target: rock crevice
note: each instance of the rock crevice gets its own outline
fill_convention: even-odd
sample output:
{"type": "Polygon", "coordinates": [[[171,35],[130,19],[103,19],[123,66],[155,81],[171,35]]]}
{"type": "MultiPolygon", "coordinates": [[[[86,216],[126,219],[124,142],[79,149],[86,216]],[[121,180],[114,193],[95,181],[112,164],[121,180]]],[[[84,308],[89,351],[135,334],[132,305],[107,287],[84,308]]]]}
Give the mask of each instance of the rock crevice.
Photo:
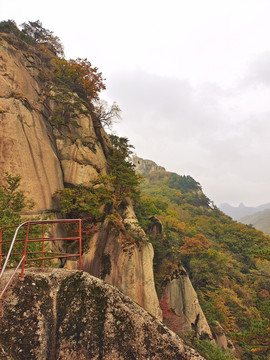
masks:
{"type": "MultiPolygon", "coordinates": [[[[154,360],[205,360],[196,351],[185,345],[181,339],[158,320],[152,316],[117,289],[86,273],[61,269],[53,269],[35,270],[28,269],[25,274],[25,282],[15,281],[5,294],[0,315],[1,329],[6,329],[0,333],[0,354],[4,360],[15,358],[19,360],[32,360],[43,359],[54,360],[87,359],[112,360],[118,359],[141,360],[149,359],[154,360]]],[[[10,276],[7,270],[6,277],[10,276]]]]}
{"type": "MultiPolygon", "coordinates": [[[[7,42],[9,35],[0,35],[0,167],[3,174],[7,172],[13,176],[17,174],[21,176],[21,188],[27,197],[35,202],[35,207],[32,212],[33,216],[50,210],[54,213],[58,212],[57,204],[53,199],[53,194],[67,184],[72,186],[80,184],[89,185],[89,181],[96,179],[98,174],[107,175],[107,156],[113,150],[108,137],[102,128],[95,125],[89,111],[79,111],[76,118],[77,126],[73,126],[69,123],[60,125],[55,122],[55,111],[57,107],[57,94],[52,91],[53,82],[42,79],[42,73],[48,71],[32,48],[24,44],[20,47],[16,41],[7,42]]],[[[83,256],[83,269],[93,275],[102,278],[107,282],[118,287],[154,315],[161,318],[161,314],[154,285],[152,262],[153,258],[153,250],[151,244],[147,243],[144,232],[137,225],[136,232],[136,240],[129,244],[130,237],[125,229],[126,226],[136,227],[137,220],[130,202],[126,207],[119,222],[123,229],[118,230],[112,227],[107,219],[99,226],[100,232],[84,240],[84,246],[86,250],[83,256]]],[[[66,264],[72,268],[77,268],[77,264],[66,264]]],[[[4,180],[2,176],[0,185],[4,180]]]]}

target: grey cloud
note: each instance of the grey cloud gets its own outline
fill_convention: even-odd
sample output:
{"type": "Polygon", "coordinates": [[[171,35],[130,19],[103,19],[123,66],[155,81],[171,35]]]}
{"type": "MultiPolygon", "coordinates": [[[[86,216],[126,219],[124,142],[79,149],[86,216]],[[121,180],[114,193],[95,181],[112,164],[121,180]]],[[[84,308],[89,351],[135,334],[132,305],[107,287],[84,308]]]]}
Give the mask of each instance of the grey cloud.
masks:
{"type": "Polygon", "coordinates": [[[265,185],[270,179],[270,172],[267,165],[270,153],[269,136],[270,125],[268,112],[247,116],[240,111],[236,113],[238,96],[246,96],[241,92],[228,89],[224,90],[216,84],[207,83],[195,88],[188,81],[174,78],[164,77],[146,73],[138,70],[115,73],[110,79],[108,96],[115,100],[123,111],[123,121],[115,127],[119,135],[128,137],[135,147],[138,155],[152,160],[172,171],[193,176],[196,180],[200,181],[207,194],[217,203],[227,201],[234,198],[236,202],[254,202],[270,190],[270,185],[265,185]],[[264,180],[264,187],[256,191],[251,188],[260,178],[264,180]]]}
{"type": "Polygon", "coordinates": [[[128,115],[126,119],[132,127],[136,124],[143,124],[145,129],[150,128],[154,131],[163,129],[173,137],[177,135],[180,138],[186,137],[193,138],[198,135],[198,131],[207,133],[209,129],[213,130],[218,128],[218,123],[221,119],[215,113],[219,107],[218,97],[220,96],[221,90],[216,86],[208,84],[198,90],[193,88],[187,81],[178,79],[153,75],[140,71],[135,71],[131,72],[118,73],[111,77],[108,87],[109,91],[108,94],[119,103],[120,107],[123,107],[123,112],[127,111],[128,115]]]}
{"type": "Polygon", "coordinates": [[[255,58],[248,64],[246,74],[244,78],[240,81],[240,88],[242,88],[249,85],[266,85],[266,86],[270,85],[270,51],[267,51],[261,54],[260,54],[255,58]]]}

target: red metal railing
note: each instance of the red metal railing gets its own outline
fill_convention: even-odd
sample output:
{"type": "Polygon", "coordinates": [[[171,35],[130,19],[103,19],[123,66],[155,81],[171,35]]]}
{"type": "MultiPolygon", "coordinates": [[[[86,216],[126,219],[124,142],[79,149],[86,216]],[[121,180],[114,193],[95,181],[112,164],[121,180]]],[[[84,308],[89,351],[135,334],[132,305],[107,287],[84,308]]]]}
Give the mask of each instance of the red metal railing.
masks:
{"type": "MultiPolygon", "coordinates": [[[[79,257],[79,270],[81,270],[82,242],[82,232],[81,219],[60,219],[56,220],[49,220],[27,221],[18,226],[4,227],[0,228],[0,279],[1,279],[11,256],[22,256],[16,268],[4,290],[5,290],[8,285],[21,265],[22,266],[20,279],[24,280],[24,271],[26,263],[32,261],[41,261],[41,267],[44,267],[45,260],[69,258],[79,257]],[[73,229],[77,236],[57,237],[46,237],[45,229],[45,225],[60,224],[77,224],[77,229],[73,229]],[[53,251],[52,250],[48,251],[45,250],[45,242],[55,242],[58,241],[79,241],[79,253],[65,253],[53,251]],[[37,226],[42,225],[41,237],[29,237],[31,226],[37,226]],[[28,251],[27,247],[29,243],[37,243],[41,243],[41,247],[40,251],[28,251]],[[5,239],[4,234],[6,230],[11,230],[16,228],[13,239],[5,239]],[[24,242],[23,251],[16,252],[12,252],[14,245],[24,242]],[[26,227],[25,236],[23,239],[17,239],[18,232],[22,227],[26,227]],[[4,244],[10,244],[8,252],[3,252],[4,244]],[[5,259],[3,266],[1,262],[5,259]]],[[[3,290],[0,298],[1,299],[3,292],[3,290]]]]}

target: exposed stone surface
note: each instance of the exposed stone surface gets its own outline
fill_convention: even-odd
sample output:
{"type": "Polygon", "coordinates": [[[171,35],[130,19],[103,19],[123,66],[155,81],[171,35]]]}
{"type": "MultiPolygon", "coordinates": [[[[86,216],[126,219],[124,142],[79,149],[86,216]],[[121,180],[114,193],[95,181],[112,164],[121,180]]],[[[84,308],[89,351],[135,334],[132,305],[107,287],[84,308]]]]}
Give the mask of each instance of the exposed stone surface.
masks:
{"type": "Polygon", "coordinates": [[[163,226],[162,222],[155,216],[153,216],[149,219],[150,221],[148,227],[147,232],[150,236],[156,240],[164,241],[165,239],[163,231],[163,226]]]}
{"type": "Polygon", "coordinates": [[[161,300],[166,301],[168,308],[172,310],[171,316],[176,324],[178,323],[177,332],[183,336],[193,331],[195,332],[196,336],[202,339],[208,339],[212,340],[213,338],[211,331],[204,314],[200,306],[197,295],[193,287],[186,271],[183,267],[174,270],[171,275],[166,278],[163,285],[161,300]]]}
{"type": "MultiPolygon", "coordinates": [[[[89,239],[88,250],[82,255],[82,268],[91,274],[102,279],[111,284],[117,287],[157,318],[162,319],[162,314],[159,303],[154,284],[153,267],[153,256],[154,254],[152,245],[144,239],[146,236],[142,229],[136,225],[137,220],[132,207],[129,205],[125,211],[127,217],[123,216],[125,225],[120,221],[117,227],[110,222],[108,217],[101,226],[100,230],[89,239]],[[124,227],[128,226],[129,232],[124,227]]],[[[68,261],[65,267],[71,268],[78,267],[75,262],[68,261]]]]}
{"type": "Polygon", "coordinates": [[[225,331],[220,324],[221,323],[216,322],[216,325],[214,331],[213,329],[213,334],[216,342],[219,347],[225,349],[235,350],[234,346],[231,340],[226,337],[226,335],[225,331]]]}
{"type": "MultiPolygon", "coordinates": [[[[15,48],[0,37],[0,125],[0,166],[2,173],[8,172],[13,175],[20,174],[22,178],[22,189],[25,190],[27,196],[31,197],[37,204],[36,210],[53,209],[52,195],[57,189],[63,187],[63,177],[55,146],[52,141],[51,132],[48,128],[41,113],[43,107],[41,102],[42,96],[42,91],[38,81],[38,68],[28,67],[27,52],[15,48]]],[[[39,66],[39,60],[36,56],[34,60],[37,66],[39,66]]]]}
{"type": "Polygon", "coordinates": [[[106,173],[106,161],[103,149],[108,146],[108,139],[104,131],[99,129],[98,135],[94,128],[90,114],[81,114],[77,120],[79,127],[67,126],[58,128],[49,121],[56,106],[55,102],[51,97],[52,93],[49,85],[40,78],[42,67],[41,59],[34,53],[30,54],[31,48],[24,50],[18,47],[16,41],[12,44],[6,42],[7,36],[0,36],[0,166],[3,173],[8,172],[13,175],[20,174],[22,178],[21,187],[26,193],[26,195],[34,200],[36,204],[36,212],[50,210],[55,208],[52,198],[53,193],[58,189],[62,189],[64,183],[76,184],[87,183],[96,177],[98,173],[106,173]]]}
{"type": "MultiPolygon", "coordinates": [[[[102,128],[95,128],[91,117],[87,112],[80,114],[76,120],[79,126],[68,126],[56,127],[50,120],[56,105],[52,97],[54,93],[51,88],[52,84],[45,84],[40,75],[43,69],[40,58],[31,47],[22,48],[20,44],[13,41],[8,43],[5,39],[9,39],[9,35],[0,35],[0,167],[3,175],[6,171],[12,175],[21,174],[21,188],[29,198],[33,199],[36,203],[35,212],[48,211],[52,209],[57,210],[56,205],[51,198],[56,189],[62,189],[65,183],[76,185],[81,183],[85,184],[96,177],[98,173],[106,174],[106,158],[105,153],[110,153],[111,147],[107,136],[102,128]]],[[[123,212],[119,231],[111,226],[108,221],[99,225],[101,231],[88,239],[84,245],[85,253],[83,257],[83,269],[96,276],[101,278],[118,287],[154,315],[161,318],[161,313],[154,285],[152,262],[153,256],[152,245],[146,242],[143,230],[136,225],[137,221],[130,201],[123,212]],[[127,237],[126,227],[130,227],[136,237],[136,242],[131,236],[127,237]]],[[[78,266],[69,262],[66,266],[73,267],[78,266]]],[[[0,183],[4,177],[0,177],[0,183]]]]}
{"type": "MultiPolygon", "coordinates": [[[[60,161],[63,174],[64,182],[75,185],[78,184],[89,184],[89,181],[95,179],[99,173],[106,174],[106,158],[101,144],[94,129],[93,122],[90,115],[80,115],[76,121],[80,127],[72,127],[72,132],[68,127],[60,131],[56,128],[54,128],[53,133],[55,138],[59,161],[60,161]]],[[[107,142],[109,141],[105,132],[102,132],[103,140],[107,142]]]]}
{"type": "MultiPolygon", "coordinates": [[[[213,338],[211,331],[204,314],[199,303],[197,295],[186,271],[181,265],[173,268],[170,272],[164,279],[159,290],[159,295],[162,306],[165,311],[164,318],[164,322],[180,335],[184,337],[192,332],[199,338],[212,340],[213,338]]],[[[163,227],[161,221],[153,215],[149,224],[147,234],[155,241],[166,247],[166,239],[163,233],[163,227]]],[[[171,263],[176,263],[173,255],[169,253],[165,260],[172,260],[171,263]]]]}
{"type": "Polygon", "coordinates": [[[165,168],[161,166],[158,166],[155,162],[151,160],[147,160],[134,156],[132,160],[136,170],[136,172],[144,176],[146,176],[150,173],[154,171],[165,171],[165,168]]]}
{"type": "MultiPolygon", "coordinates": [[[[8,290],[3,300],[0,304],[0,319],[1,323],[0,342],[0,353],[3,359],[31,360],[46,359],[71,360],[69,359],[129,360],[136,359],[167,360],[181,359],[190,360],[194,359],[201,360],[205,359],[194,350],[185,345],[181,339],[138,305],[115,288],[94,277],[82,272],[59,269],[32,270],[27,269],[24,283],[15,280],[8,290]]],[[[7,272],[4,281],[8,278],[9,272],[7,272]]]]}

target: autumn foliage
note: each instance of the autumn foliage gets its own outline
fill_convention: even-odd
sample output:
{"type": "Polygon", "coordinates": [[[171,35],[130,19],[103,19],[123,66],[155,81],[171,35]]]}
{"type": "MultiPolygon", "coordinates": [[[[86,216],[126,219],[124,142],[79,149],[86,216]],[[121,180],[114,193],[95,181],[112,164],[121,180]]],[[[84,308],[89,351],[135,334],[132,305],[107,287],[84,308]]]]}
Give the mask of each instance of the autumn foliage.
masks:
{"type": "MultiPolygon", "coordinates": [[[[167,172],[158,171],[148,174],[141,186],[142,194],[140,201],[136,206],[136,213],[141,224],[147,233],[148,225],[152,217],[158,218],[163,224],[163,238],[149,238],[155,250],[154,259],[154,266],[155,282],[159,292],[164,277],[168,274],[169,268],[167,262],[169,258],[171,265],[183,264],[188,272],[210,327],[214,332],[217,320],[221,325],[228,336],[233,342],[236,349],[236,355],[243,360],[266,360],[269,349],[270,319],[269,274],[269,242],[270,238],[253,228],[233,221],[221,212],[210,202],[204,201],[204,197],[200,187],[192,179],[167,172]]],[[[222,360],[235,359],[231,355],[214,348],[212,343],[202,340],[195,341],[191,339],[191,344],[199,349],[205,358],[209,360],[222,360]]],[[[163,297],[160,304],[166,325],[175,331],[174,312],[163,297]]]]}
{"type": "Polygon", "coordinates": [[[68,61],[64,59],[56,58],[54,62],[54,72],[57,80],[59,84],[63,86],[76,93],[85,100],[90,102],[99,98],[99,92],[105,89],[104,79],[102,77],[102,73],[98,71],[97,67],[93,67],[90,62],[86,59],[77,58],[76,61],[72,59],[68,61]]]}
{"type": "Polygon", "coordinates": [[[179,325],[180,327],[179,320],[172,310],[172,309],[169,308],[168,302],[168,298],[166,297],[167,298],[162,298],[159,302],[160,307],[162,311],[163,319],[164,322],[171,330],[175,332],[179,331],[179,325]]]}
{"type": "Polygon", "coordinates": [[[203,234],[198,234],[193,237],[184,237],[183,240],[183,244],[180,248],[179,250],[182,255],[187,256],[194,256],[199,255],[206,251],[210,248],[211,244],[206,238],[203,234]]]}

